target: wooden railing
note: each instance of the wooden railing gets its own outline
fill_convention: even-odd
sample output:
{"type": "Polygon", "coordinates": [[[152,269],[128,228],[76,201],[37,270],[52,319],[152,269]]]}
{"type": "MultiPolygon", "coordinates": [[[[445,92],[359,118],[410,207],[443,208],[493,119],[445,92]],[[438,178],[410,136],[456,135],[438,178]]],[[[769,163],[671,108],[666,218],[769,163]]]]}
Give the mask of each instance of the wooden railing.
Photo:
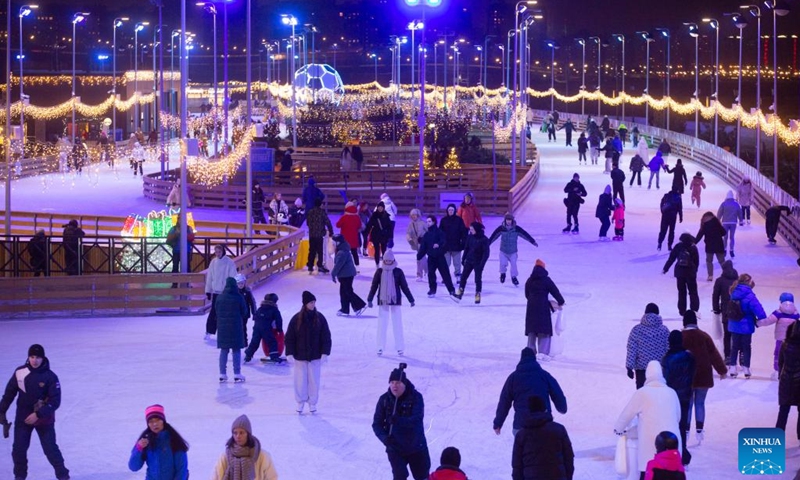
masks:
{"type": "MultiPolygon", "coordinates": [[[[16,179],[30,177],[48,173],[57,172],[59,167],[58,162],[58,157],[53,155],[30,158],[25,158],[19,161],[12,160],[11,168],[12,172],[12,179],[16,179]]],[[[5,163],[0,166],[0,181],[5,181],[7,171],[5,163]]]]}

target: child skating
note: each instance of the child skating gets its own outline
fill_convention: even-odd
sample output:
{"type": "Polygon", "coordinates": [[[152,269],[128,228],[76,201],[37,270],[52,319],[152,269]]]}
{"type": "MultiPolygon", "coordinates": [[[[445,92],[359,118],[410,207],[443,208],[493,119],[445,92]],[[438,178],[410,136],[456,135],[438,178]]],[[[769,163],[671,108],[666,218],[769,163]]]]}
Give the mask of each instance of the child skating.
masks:
{"type": "Polygon", "coordinates": [[[775,345],[773,363],[774,372],[770,375],[772,380],[778,380],[779,372],[779,356],[782,344],[786,339],[788,327],[800,319],[800,315],[794,303],[793,293],[785,292],[779,296],[780,306],[765,319],[758,322],[757,326],[762,327],[775,324],[775,330],[774,334],[775,340],[775,345]]]}
{"type": "Polygon", "coordinates": [[[689,187],[691,191],[691,201],[693,205],[696,203],[697,207],[700,208],[701,202],[701,195],[702,189],[705,189],[706,187],[702,174],[699,170],[694,177],[693,177],[689,187]]]}
{"type": "Polygon", "coordinates": [[[533,237],[521,227],[516,224],[514,216],[510,213],[506,213],[504,219],[503,224],[496,228],[489,238],[490,245],[499,238],[501,242],[499,255],[500,265],[500,282],[504,283],[506,279],[506,273],[509,263],[511,272],[511,279],[514,286],[519,286],[517,265],[518,251],[518,238],[521,237],[533,245],[537,247],[539,246],[533,237]]]}
{"type": "Polygon", "coordinates": [[[615,241],[624,241],[625,211],[625,207],[622,199],[618,198],[615,201],[615,206],[614,210],[612,214],[612,220],[614,224],[615,234],[612,240],[615,241]]]}

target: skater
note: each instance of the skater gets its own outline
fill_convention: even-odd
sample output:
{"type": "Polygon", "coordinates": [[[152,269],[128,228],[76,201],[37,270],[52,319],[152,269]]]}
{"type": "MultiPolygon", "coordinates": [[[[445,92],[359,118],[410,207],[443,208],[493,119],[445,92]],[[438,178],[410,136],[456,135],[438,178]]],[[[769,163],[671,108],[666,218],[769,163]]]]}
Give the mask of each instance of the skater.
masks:
{"type": "Polygon", "coordinates": [[[458,209],[456,215],[461,218],[464,224],[465,228],[469,228],[474,221],[483,224],[481,214],[474,201],[473,193],[466,193],[463,198],[463,200],[458,209]]]}
{"type": "Polygon", "coordinates": [[[614,208],[612,198],[610,185],[606,185],[603,193],[599,197],[595,216],[600,220],[601,224],[599,235],[599,241],[608,241],[607,233],[611,225],[610,216],[614,208]]]}
{"type": "Polygon", "coordinates": [[[474,221],[470,227],[462,262],[464,269],[463,273],[460,278],[460,284],[455,296],[456,299],[460,301],[463,295],[469,275],[474,271],[475,275],[475,304],[481,303],[482,281],[482,273],[490,252],[488,238],[485,236],[483,224],[474,221]]]}
{"type": "Polygon", "coordinates": [[[501,391],[493,424],[494,431],[498,436],[513,405],[514,415],[512,426],[512,434],[516,437],[517,433],[529,422],[533,415],[529,407],[529,397],[538,396],[544,403],[543,411],[552,412],[551,399],[557,412],[566,415],[568,408],[566,398],[558,382],[552,375],[542,368],[536,357],[536,351],[529,347],[522,349],[519,361],[514,370],[507,378],[501,391]]]}
{"type": "Polygon", "coordinates": [[[777,242],[775,238],[777,234],[780,221],[781,213],[784,212],[791,215],[792,211],[788,206],[778,205],[772,205],[765,212],[765,228],[768,241],[771,245],[775,245],[777,242]]]}
{"type": "Polygon", "coordinates": [[[308,178],[307,185],[302,192],[302,198],[305,209],[309,211],[317,205],[317,200],[319,200],[319,206],[323,204],[326,195],[317,187],[315,178],[312,176],[308,178]]]}
{"type": "Polygon", "coordinates": [[[401,309],[402,301],[401,292],[405,294],[412,308],[415,304],[414,298],[408,286],[404,272],[397,265],[393,252],[389,249],[383,259],[382,266],[375,272],[367,299],[369,308],[373,308],[373,300],[377,292],[379,313],[377,336],[377,355],[382,355],[385,348],[387,324],[391,316],[396,350],[399,356],[403,355],[405,350],[401,309]]]}
{"type": "Polygon", "coordinates": [[[368,202],[362,200],[358,205],[358,215],[361,221],[362,225],[361,234],[361,238],[362,256],[368,258],[369,233],[366,229],[366,226],[369,222],[372,213],[371,212],[368,202]]]}
{"type": "Polygon", "coordinates": [[[615,200],[615,206],[614,211],[612,215],[612,221],[614,225],[615,235],[612,240],[616,241],[620,241],[624,240],[625,214],[625,209],[624,202],[619,198],[615,200]]]}
{"type": "Polygon", "coordinates": [[[141,434],[131,453],[128,466],[131,471],[137,472],[146,464],[146,480],[188,480],[189,476],[187,452],[189,448],[188,444],[172,425],[166,422],[164,407],[157,404],[146,407],[145,414],[147,427],[141,434]]]}
{"type": "Polygon", "coordinates": [[[696,313],[699,311],[699,298],[697,288],[697,272],[699,264],[699,254],[692,235],[684,232],[679,238],[679,242],[671,252],[663,268],[662,274],[666,274],[673,263],[675,263],[674,272],[678,293],[678,311],[682,317],[687,310],[686,305],[686,297],[688,291],[689,301],[689,308],[696,313]]]}
{"type": "Polygon", "coordinates": [[[666,138],[665,137],[659,145],[657,150],[661,153],[664,158],[667,158],[671,153],[671,147],[666,138]]]}
{"type": "Polygon", "coordinates": [[[709,389],[714,386],[713,369],[718,372],[720,380],[726,378],[727,368],[723,359],[716,347],[712,338],[705,332],[699,329],[696,314],[690,310],[683,315],[683,328],[682,335],[683,347],[691,353],[695,362],[695,371],[692,381],[688,410],[685,427],[690,430],[692,412],[694,408],[696,424],[696,439],[699,445],[704,440],[705,411],[705,400],[709,389]]]}
{"type": "Polygon", "coordinates": [[[637,185],[641,187],[641,174],[645,166],[643,158],[637,153],[630,161],[629,170],[632,172],[629,186],[630,185],[632,188],[635,179],[637,181],[637,185]]]}
{"type": "Polygon", "coordinates": [[[48,248],[48,242],[43,229],[39,229],[32,238],[28,241],[28,251],[30,258],[30,265],[34,277],[38,277],[41,275],[48,276],[48,269],[46,269],[49,257],[48,248]]]}
{"type": "Polygon", "coordinates": [[[627,126],[623,123],[620,123],[617,130],[618,134],[618,136],[623,145],[624,146],[627,142],[627,138],[628,130],[627,126]]]}
{"type": "Polygon", "coordinates": [[[753,291],[755,283],[749,274],[744,273],[740,275],[732,287],[730,297],[727,308],[728,328],[731,333],[731,352],[728,361],[728,375],[734,378],[738,375],[737,361],[746,379],[751,377],[750,364],[752,335],[758,322],[766,319],[766,315],[761,304],[753,291]]]}
{"type": "Polygon", "coordinates": [[[430,475],[429,480],[468,480],[466,474],[460,469],[461,461],[461,456],[459,450],[454,447],[450,446],[443,449],[440,459],[440,466],[430,475]]]}
{"type": "Polygon", "coordinates": [[[85,237],[85,232],[80,228],[77,220],[71,219],[67,224],[63,226],[62,240],[64,253],[64,267],[67,274],[71,276],[81,274],[83,261],[83,256],[81,253],[81,238],[85,237]]]}
{"type": "Polygon", "coordinates": [[[342,150],[340,157],[340,171],[345,172],[353,170],[353,165],[354,163],[350,149],[348,145],[345,145],[342,150]]]}
{"type": "Polygon", "coordinates": [[[684,188],[688,183],[686,172],[684,166],[683,168],[682,160],[678,157],[675,167],[671,168],[665,165],[665,170],[669,173],[673,174],[672,186],[672,190],[677,192],[682,195],[684,192],[684,188]]]}
{"type": "Polygon", "coordinates": [[[537,395],[531,395],[528,399],[528,407],[530,415],[514,439],[512,458],[512,479],[517,480],[545,478],[550,479],[572,479],[574,474],[574,451],[568,434],[564,426],[553,421],[552,413],[546,411],[545,401],[537,395]]]}
{"type": "Polygon", "coordinates": [[[635,379],[637,389],[642,388],[646,379],[645,374],[648,363],[654,360],[660,362],[668,350],[669,329],[664,325],[657,305],[653,303],[646,304],[645,312],[639,323],[632,328],[629,334],[627,342],[626,369],[628,378],[635,379]]]}
{"type": "Polygon", "coordinates": [[[295,152],[292,148],[288,148],[284,153],[281,159],[280,164],[280,172],[291,172],[291,168],[293,163],[293,160],[291,154],[295,152]]]}
{"type": "Polygon", "coordinates": [[[343,216],[337,221],[335,226],[340,229],[340,233],[345,239],[348,245],[356,270],[359,265],[359,257],[360,233],[364,226],[358,215],[357,208],[355,203],[348,203],[345,207],[343,216]]]}
{"type": "Polygon", "coordinates": [[[302,291],[302,309],[291,318],[286,333],[285,340],[286,356],[294,365],[294,388],[298,414],[302,414],[306,403],[308,403],[310,413],[316,413],[319,394],[321,363],[327,362],[327,358],[330,354],[332,345],[331,334],[327,321],[323,315],[316,310],[316,297],[308,291],[302,291]]]}
{"type": "Polygon", "coordinates": [[[592,131],[589,136],[588,140],[590,149],[590,155],[592,165],[597,165],[600,154],[601,144],[601,139],[600,134],[596,131],[592,131]]]}
{"type": "Polygon", "coordinates": [[[553,142],[557,141],[556,134],[557,128],[557,124],[554,120],[550,120],[547,124],[548,142],[553,141],[553,142]]]}
{"type": "Polygon", "coordinates": [[[702,189],[706,188],[702,172],[698,171],[693,178],[689,186],[691,193],[691,203],[694,204],[696,203],[697,207],[700,208],[701,202],[701,197],[702,189]]]}
{"type": "MultiPolygon", "coordinates": [[[[55,421],[55,413],[61,402],[61,391],[58,377],[50,368],[49,360],[45,355],[44,347],[38,344],[34,344],[29,347],[26,363],[17,368],[7,384],[0,403],[0,422],[6,430],[10,427],[6,414],[16,396],[17,400],[14,422],[14,437],[12,449],[13,470],[15,479],[26,479],[28,472],[28,463],[27,454],[33,431],[36,431],[44,453],[55,472],[56,478],[60,480],[70,480],[69,471],[65,466],[64,458],[56,442],[55,421]]],[[[8,429],[4,436],[8,438],[8,429]]],[[[42,478],[40,473],[36,478],[42,478]]]]}
{"type": "MultiPolygon", "coordinates": [[[[394,248],[394,232],[398,211],[396,206],[391,199],[387,193],[382,193],[380,197],[381,201],[384,205],[385,210],[388,215],[389,219],[389,235],[386,247],[389,248],[394,248]]],[[[377,264],[377,258],[376,261],[377,264]]]]}
{"type": "Polygon", "coordinates": [[[454,295],[455,291],[450,272],[445,259],[445,235],[437,225],[435,216],[429,215],[426,220],[428,230],[422,238],[416,258],[420,260],[427,255],[428,259],[428,276],[429,290],[427,294],[429,298],[435,297],[437,291],[436,272],[438,270],[447,289],[450,295],[454,295]]]}
{"type": "Polygon", "coordinates": [[[800,315],[794,303],[793,293],[785,292],[780,295],[779,300],[780,304],[778,308],[771,313],[766,319],[758,322],[757,327],[763,327],[775,324],[775,347],[773,357],[773,366],[774,370],[771,376],[771,380],[778,380],[780,371],[779,366],[779,356],[782,344],[787,339],[787,331],[790,325],[800,320],[800,315]]]}
{"type": "MultiPolygon", "coordinates": [[[[686,480],[685,469],[686,464],[682,462],[681,455],[678,450],[679,446],[678,439],[674,433],[670,431],[663,431],[658,434],[655,440],[656,453],[652,460],[647,461],[646,470],[643,477],[646,480],[655,480],[665,478],[673,480],[686,480]]],[[[685,444],[683,449],[686,451],[685,444]]]]}
{"type": "Polygon", "coordinates": [[[578,143],[579,165],[582,160],[586,165],[587,161],[586,154],[589,148],[588,141],[586,137],[585,133],[582,132],[579,137],[577,143],[578,143]]]}
{"type": "Polygon", "coordinates": [[[444,256],[445,262],[448,268],[452,265],[456,281],[460,279],[462,268],[462,253],[465,246],[468,233],[468,228],[458,214],[454,204],[448,204],[446,211],[446,215],[440,220],[440,229],[444,233],[445,241],[445,251],[444,256]]]}
{"type": "Polygon", "coordinates": [[[553,334],[552,315],[556,310],[561,310],[565,301],[559,290],[549,275],[544,262],[538,258],[525,286],[525,295],[527,302],[525,324],[525,334],[528,338],[527,347],[539,353],[537,357],[543,361],[551,361],[550,350],[551,338],[553,334]],[[549,298],[551,294],[558,306],[554,307],[549,298]]]}
{"type": "Polygon", "coordinates": [[[632,144],[633,146],[637,146],[639,142],[639,133],[640,133],[637,125],[634,125],[631,131],[631,136],[632,144]]]}
{"type": "Polygon", "coordinates": [[[380,259],[388,247],[388,243],[391,238],[391,223],[389,215],[385,209],[384,203],[381,200],[377,205],[365,227],[365,231],[374,247],[374,260],[377,268],[380,264],[380,259]]]}
{"type": "MultiPolygon", "coordinates": [[[[255,181],[252,188],[251,198],[252,222],[256,224],[266,224],[267,221],[264,215],[264,205],[265,195],[258,181],[255,181]]],[[[256,234],[260,234],[260,230],[254,230],[256,234]]]]}
{"type": "Polygon", "coordinates": [[[313,267],[316,256],[317,271],[322,274],[326,274],[330,271],[325,267],[324,260],[324,247],[325,243],[324,240],[326,232],[331,238],[334,234],[333,227],[327,214],[322,208],[322,199],[316,198],[311,209],[307,213],[306,224],[308,228],[309,242],[309,250],[307,263],[307,267],[309,274],[313,274],[313,267]]]}
{"type": "Polygon", "coordinates": [[[601,150],[605,151],[604,152],[604,156],[605,160],[603,174],[609,174],[611,170],[611,166],[616,155],[618,158],[618,154],[614,145],[614,136],[608,136],[601,150]]]}
{"type": "Polygon", "coordinates": [[[796,429],[796,434],[800,438],[800,327],[796,321],[788,328],[786,340],[780,351],[779,364],[780,376],[778,390],[778,396],[779,410],[776,427],[785,431],[789,413],[792,406],[798,406],[798,417],[796,429]]]}
{"type": "Polygon", "coordinates": [[[360,316],[366,308],[366,303],[353,291],[353,283],[356,273],[356,268],[352,256],[350,246],[344,237],[340,234],[333,237],[336,247],[336,251],[333,268],[331,270],[331,275],[333,283],[339,283],[339,292],[341,309],[336,312],[336,316],[349,316],[351,305],[356,316],[360,316]]]}
{"type": "Polygon", "coordinates": [[[620,198],[625,203],[624,184],[626,177],[623,171],[619,167],[618,161],[617,162],[612,163],[612,169],[610,175],[612,181],[612,185],[613,199],[620,198]]]}
{"type": "Polygon", "coordinates": [[[352,146],[351,152],[352,158],[356,165],[356,170],[361,171],[363,170],[364,157],[363,152],[360,146],[356,144],[352,146]]]}
{"type": "MultiPolygon", "coordinates": [[[[415,252],[419,251],[420,240],[427,231],[427,225],[423,219],[419,209],[414,208],[410,211],[409,218],[410,220],[407,228],[406,237],[410,247],[415,252]]],[[[427,274],[427,259],[424,258],[416,261],[416,282],[423,282],[427,274]]]]}
{"type": "Polygon", "coordinates": [[[279,192],[275,192],[269,204],[270,216],[271,222],[275,224],[288,224],[290,217],[288,205],[282,199],[282,194],[279,192]]]}
{"type": "Polygon", "coordinates": [[[737,224],[742,221],[742,209],[738,202],[734,199],[734,192],[729,190],[724,201],[723,201],[718,210],[717,215],[726,231],[724,243],[727,250],[729,246],[729,251],[731,259],[735,257],[734,248],[735,250],[735,235],[737,224]]]}
{"type": "Polygon", "coordinates": [[[676,223],[679,220],[681,224],[683,220],[682,200],[680,194],[671,190],[663,196],[660,203],[661,216],[660,229],[658,237],[657,251],[661,251],[663,242],[666,236],[668,249],[671,252],[674,239],[676,223]]]}
{"type": "Polygon", "coordinates": [[[254,317],[257,310],[256,301],[250,288],[246,284],[246,276],[240,273],[238,273],[235,277],[239,294],[244,298],[247,309],[243,324],[245,346],[248,346],[247,321],[252,315],[254,317]]]}
{"type": "Polygon", "coordinates": [[[407,377],[405,373],[405,364],[401,364],[401,368],[393,370],[390,375],[388,391],[382,394],[378,400],[373,417],[372,428],[377,438],[385,445],[394,480],[404,480],[408,478],[410,468],[413,480],[428,480],[431,465],[424,427],[424,399],[407,377]]]}
{"type": "Polygon", "coordinates": [[[603,135],[608,135],[608,133],[610,129],[610,121],[607,115],[603,115],[605,116],[601,122],[600,128],[602,131],[603,135]]]}
{"type": "Polygon", "coordinates": [[[705,238],[705,247],[707,274],[708,274],[707,281],[713,281],[713,258],[716,257],[720,267],[725,261],[725,255],[724,242],[725,230],[720,221],[712,212],[706,212],[701,219],[701,224],[700,229],[695,237],[695,243],[699,244],[700,240],[705,238]]]}
{"type": "Polygon", "coordinates": [[[655,155],[650,161],[648,165],[650,172],[650,177],[648,183],[648,190],[651,189],[653,177],[655,177],[656,181],[656,188],[660,190],[660,172],[662,168],[665,168],[665,164],[661,150],[658,150],[655,155]]]}
{"type": "Polygon", "coordinates": [[[557,130],[564,130],[565,132],[566,142],[565,146],[572,147],[572,134],[575,129],[573,122],[568,118],[557,130]]]}
{"type": "Polygon", "coordinates": [[[206,272],[205,287],[206,299],[211,301],[211,305],[208,317],[206,323],[206,331],[204,340],[208,341],[212,335],[217,333],[217,324],[216,303],[218,295],[222,293],[226,285],[227,278],[235,277],[237,273],[235,263],[230,257],[226,256],[227,247],[223,244],[214,245],[214,259],[213,257],[206,272]]]}
{"type": "Polygon", "coordinates": [[[696,369],[696,362],[693,354],[685,349],[683,345],[682,333],[676,329],[669,333],[669,349],[661,361],[662,369],[667,385],[675,391],[678,397],[681,409],[681,418],[679,424],[682,447],[682,465],[689,465],[692,457],[687,448],[686,440],[689,427],[689,419],[690,403],[692,396],[692,384],[696,369]]]}
{"type": "Polygon", "coordinates": [[[521,237],[537,248],[538,244],[532,236],[521,227],[517,225],[514,216],[510,213],[506,213],[502,224],[493,232],[489,238],[490,245],[499,238],[500,240],[500,251],[499,255],[500,265],[500,283],[504,283],[506,279],[506,271],[510,263],[510,268],[511,280],[514,286],[519,286],[517,265],[518,249],[518,238],[521,237]]]}
{"type": "Polygon", "coordinates": [[[580,205],[586,201],[582,198],[587,196],[586,190],[580,182],[580,177],[578,173],[574,173],[571,181],[567,183],[564,189],[564,193],[567,193],[567,198],[563,200],[567,210],[567,225],[562,231],[562,233],[569,233],[571,229],[573,234],[579,234],[579,228],[578,216],[580,205]],[[574,220],[574,229],[572,226],[572,220],[574,220]]]}
{"type": "Polygon", "coordinates": [[[722,266],[722,273],[716,280],[713,287],[712,300],[712,310],[715,315],[719,315],[723,329],[723,355],[726,360],[730,358],[731,340],[731,334],[728,328],[727,310],[730,299],[730,292],[739,275],[731,260],[726,260],[722,266]]]}
{"type": "Polygon", "coordinates": [[[753,186],[749,176],[745,175],[737,187],[737,200],[741,207],[742,211],[742,217],[739,222],[739,226],[743,226],[745,221],[749,226],[751,215],[751,207],[753,196],[753,186]]]}
{"type": "Polygon", "coordinates": [[[242,415],[234,420],[231,429],[232,434],[226,443],[225,453],[219,459],[215,467],[212,480],[244,479],[261,480],[278,480],[278,475],[269,453],[262,449],[260,442],[252,433],[251,423],[247,415],[242,415]]]}
{"type": "Polygon", "coordinates": [[[254,322],[252,338],[245,352],[244,364],[251,362],[255,352],[262,343],[264,341],[269,349],[269,361],[276,364],[283,364],[286,360],[280,357],[281,349],[278,342],[278,336],[283,337],[283,321],[280,311],[277,306],[278,299],[278,295],[274,293],[268,293],[265,296],[259,308],[254,315],[254,322]]]}
{"type": "Polygon", "coordinates": [[[244,327],[245,318],[249,315],[248,307],[237,286],[236,279],[229,277],[226,281],[224,290],[218,296],[214,306],[217,318],[217,347],[220,351],[219,358],[219,383],[227,382],[227,362],[229,351],[232,357],[235,383],[245,382],[245,378],[241,373],[241,349],[246,347],[244,327]]]}
{"type": "MultiPolygon", "coordinates": [[[[140,142],[136,142],[131,152],[131,156],[133,161],[133,172],[135,177],[137,176],[137,172],[143,176],[143,162],[144,164],[146,154],[144,148],[140,142]]],[[[84,144],[78,139],[76,139],[76,144],[72,154],[75,154],[78,148],[80,153],[85,149],[84,144]]],[[[83,153],[76,154],[76,162],[80,162],[77,167],[78,171],[81,171],[83,162],[81,160],[83,153]]]]}
{"type": "MultiPolygon", "coordinates": [[[[636,391],[621,413],[614,426],[614,431],[619,435],[625,434],[630,429],[636,428],[636,436],[639,440],[638,444],[637,463],[641,478],[644,478],[647,462],[656,455],[655,445],[643,439],[654,438],[662,431],[679,432],[679,424],[681,412],[678,398],[674,390],[668,387],[662,373],[662,369],[658,360],[648,362],[646,369],[646,380],[644,386],[636,391]],[[631,425],[635,421],[635,426],[631,425]]],[[[677,448],[680,452],[680,443],[677,448]]]]}

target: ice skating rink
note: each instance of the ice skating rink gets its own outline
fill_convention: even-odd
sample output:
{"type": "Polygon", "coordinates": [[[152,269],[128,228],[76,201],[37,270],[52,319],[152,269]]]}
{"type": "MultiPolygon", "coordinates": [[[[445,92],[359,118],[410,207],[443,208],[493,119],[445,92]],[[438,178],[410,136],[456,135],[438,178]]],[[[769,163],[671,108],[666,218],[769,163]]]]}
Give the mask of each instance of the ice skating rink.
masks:
{"type": "MultiPolygon", "coordinates": [[[[362,317],[338,318],[338,287],[329,276],[309,276],[305,269],[282,276],[254,289],[257,300],[270,292],[277,293],[285,324],[300,308],[303,289],[316,294],[318,310],[326,316],[332,329],[333,351],[324,367],[317,415],[294,413],[292,366],[244,365],[245,385],[218,384],[216,344],[202,341],[206,316],[170,317],[49,319],[0,322],[0,379],[25,361],[28,345],[41,342],[62,385],[63,399],[57,417],[58,441],[74,480],[121,480],[145,477],[126,470],[130,451],[145,425],[144,408],[153,403],[165,405],[167,420],[190,442],[189,467],[193,479],[209,478],[237,416],[246,412],[263,447],[271,453],[282,480],[339,479],[386,480],[392,478],[383,447],[370,430],[376,400],[386,390],[389,373],[401,361],[408,363],[407,375],[425,397],[425,427],[434,469],[442,449],[453,444],[461,450],[462,468],[472,480],[502,479],[511,477],[511,415],[499,437],[491,429],[498,396],[507,375],[514,370],[526,341],[524,334],[524,284],[537,258],[541,258],[565,298],[564,354],[543,366],[559,380],[568,400],[569,413],[554,418],[567,427],[576,455],[576,479],[614,479],[614,422],[636,388],[624,371],[626,338],[649,302],[656,302],[669,329],[681,329],[674,277],[660,274],[669,252],[656,252],[660,198],[671,186],[671,175],[662,175],[660,190],[626,186],[627,210],[624,242],[597,242],[600,222],[593,217],[598,195],[610,181],[600,165],[578,165],[576,150],[563,148],[563,131],[556,145],[537,133],[534,138],[541,152],[542,176],[517,220],[540,243],[538,248],[520,241],[520,287],[498,283],[497,242],[485,270],[482,304],[473,305],[474,284],[469,282],[461,305],[452,302],[441,286],[437,298],[426,298],[427,284],[414,282],[414,258],[405,240],[406,211],[397,223],[395,252],[416,298],[416,307],[403,306],[406,343],[405,356],[376,356],[376,309],[368,309],[362,317]],[[562,235],[565,215],[563,187],[577,171],[590,194],[580,213],[581,235],[562,235]]],[[[689,444],[693,457],[687,478],[719,479],[737,476],[737,436],[742,427],[773,427],[777,414],[777,383],[771,380],[774,327],[758,329],[753,338],[752,378],[718,380],[708,395],[705,442],[699,447],[692,433],[689,444]]],[[[92,177],[49,176],[14,182],[13,205],[16,210],[109,214],[122,215],[161,207],[141,197],[141,183],[126,167],[113,174],[104,167],[92,177]]],[[[777,307],[781,291],[800,293],[800,271],[795,262],[797,255],[780,238],[776,247],[767,245],[763,218],[755,213],[752,225],[737,228],[735,268],[754,277],[755,291],[768,313],[777,307]]],[[[708,188],[702,193],[703,209],[689,205],[689,191],[684,195],[684,220],[675,231],[696,234],[702,212],[718,208],[730,186],[704,171],[708,188]]],[[[800,467],[800,446],[794,431],[797,412],[791,411],[787,436],[787,474],[776,478],[793,478],[800,467]]],[[[29,452],[31,479],[52,478],[52,471],[35,438],[29,452]]],[[[711,289],[700,266],[701,328],[712,333],[711,289]]],[[[365,298],[375,269],[374,262],[362,260],[354,290],[365,298]]],[[[11,479],[11,439],[0,441],[0,479],[11,479]]],[[[243,212],[195,211],[195,218],[245,217],[243,212]]],[[[483,218],[489,234],[502,220],[497,217],[483,218]]],[[[684,159],[689,180],[699,168],[684,159]]],[[[626,173],[632,150],[629,145],[622,157],[626,173]]],[[[390,328],[387,352],[394,352],[390,328]]]]}

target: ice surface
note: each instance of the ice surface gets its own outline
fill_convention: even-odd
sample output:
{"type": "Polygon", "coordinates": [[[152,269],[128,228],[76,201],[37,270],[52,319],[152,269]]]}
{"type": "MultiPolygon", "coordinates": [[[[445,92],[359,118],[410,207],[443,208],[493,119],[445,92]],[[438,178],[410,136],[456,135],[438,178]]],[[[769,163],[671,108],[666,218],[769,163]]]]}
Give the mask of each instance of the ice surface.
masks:
{"type": "MultiPolygon", "coordinates": [[[[189,462],[192,478],[208,478],[229,436],[232,419],[246,412],[264,448],[271,453],[282,479],[297,480],[338,478],[376,480],[392,478],[383,448],[370,429],[376,398],[386,390],[389,372],[401,361],[408,362],[408,375],[426,399],[425,425],[434,468],[444,446],[455,445],[462,451],[462,467],[472,479],[509,479],[512,439],[510,418],[499,437],[491,430],[498,394],[524,346],[524,288],[498,283],[497,243],[485,271],[482,305],[472,304],[473,282],[468,284],[464,299],[458,306],[443,294],[428,300],[426,284],[413,282],[415,261],[403,237],[408,220],[403,215],[396,228],[398,262],[412,281],[417,307],[403,306],[406,341],[405,358],[395,356],[390,332],[385,356],[375,356],[376,309],[367,310],[362,318],[337,318],[338,288],[327,276],[309,276],[305,270],[283,275],[255,289],[257,298],[276,291],[285,322],[300,308],[300,291],[312,290],[333,331],[333,352],[323,371],[318,414],[298,416],[294,411],[292,368],[255,364],[242,367],[248,381],[244,385],[217,384],[217,348],[203,340],[205,317],[80,318],[0,322],[0,364],[5,376],[24,361],[29,343],[42,343],[63,386],[63,403],[57,414],[58,439],[74,480],[141,479],[145,474],[127,472],[128,454],[144,425],[143,409],[154,402],[164,404],[168,421],[190,441],[189,462]]],[[[536,258],[541,258],[566,299],[565,354],[545,366],[560,382],[568,398],[569,413],[555,416],[568,429],[576,454],[576,479],[613,479],[614,434],[611,426],[635,389],[624,368],[626,338],[648,302],[657,302],[669,328],[680,329],[674,278],[660,273],[668,251],[656,252],[660,198],[671,183],[671,176],[662,176],[661,190],[625,186],[628,201],[625,242],[597,242],[598,220],[593,217],[597,197],[610,180],[600,166],[578,166],[576,151],[551,143],[538,133],[534,136],[542,153],[542,175],[528,202],[517,214],[519,223],[539,241],[539,249],[520,241],[520,279],[523,286],[536,258]],[[590,194],[580,213],[581,235],[564,235],[563,186],[578,171],[590,194]]],[[[741,427],[773,427],[777,412],[777,382],[771,382],[773,327],[757,330],[753,340],[753,378],[718,381],[707,397],[706,441],[699,447],[691,436],[689,445],[694,457],[687,477],[703,480],[737,476],[737,434],[741,427]]],[[[12,206],[18,210],[125,215],[161,207],[141,197],[141,183],[126,167],[112,175],[103,166],[96,179],[53,176],[15,181],[12,206]]],[[[754,276],[757,294],[768,313],[777,306],[780,292],[797,290],[800,280],[795,254],[782,239],[777,246],[767,246],[762,217],[754,213],[753,225],[738,228],[735,267],[754,276]]],[[[708,188],[702,193],[704,209],[692,208],[685,193],[685,220],[675,231],[696,233],[702,212],[716,209],[730,186],[704,171],[708,188]]],[[[51,478],[52,472],[35,438],[29,451],[31,479],[51,478]]],[[[787,435],[787,479],[800,467],[793,409],[787,435]]],[[[711,332],[711,286],[700,269],[701,328],[711,332]]],[[[11,478],[11,440],[0,440],[0,479],[11,478]]],[[[365,298],[375,263],[362,260],[355,290],[365,298]]],[[[244,213],[194,209],[196,219],[243,218],[244,213]]],[[[490,232],[501,222],[501,218],[484,218],[490,232]]],[[[687,162],[689,177],[699,168],[687,162]]],[[[622,156],[626,170],[631,149],[622,156]]]]}

